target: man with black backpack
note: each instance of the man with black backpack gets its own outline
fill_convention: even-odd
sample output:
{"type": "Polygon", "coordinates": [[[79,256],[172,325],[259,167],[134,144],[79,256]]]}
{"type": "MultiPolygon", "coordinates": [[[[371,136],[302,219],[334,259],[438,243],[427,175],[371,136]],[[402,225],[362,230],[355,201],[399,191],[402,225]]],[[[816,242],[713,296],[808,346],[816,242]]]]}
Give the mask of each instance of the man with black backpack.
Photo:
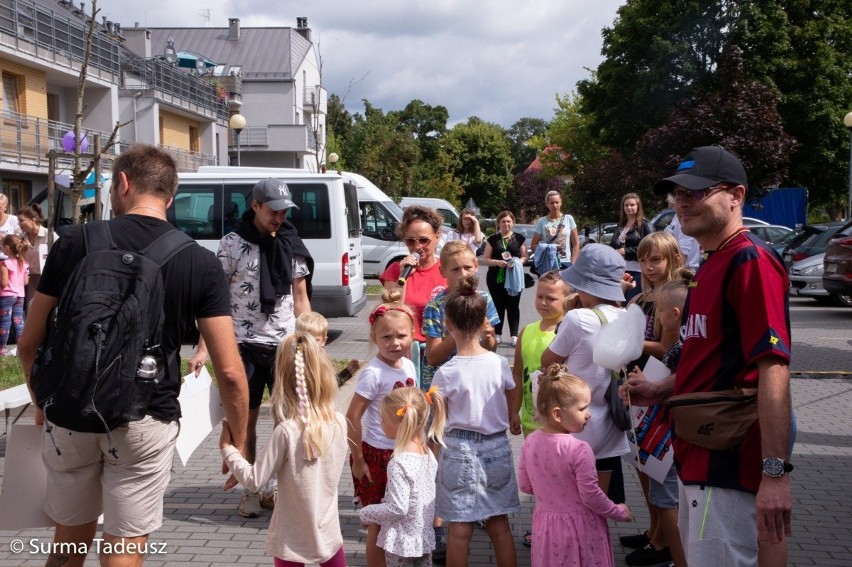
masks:
{"type": "Polygon", "coordinates": [[[181,383],[179,350],[184,339],[193,336],[196,324],[210,351],[224,410],[239,448],[244,447],[248,397],[245,375],[236,347],[227,288],[215,256],[188,239],[166,221],[166,212],[178,185],[176,165],[170,155],[154,147],[139,144],[122,153],[114,162],[110,190],[113,220],[65,228],[49,255],[17,350],[37,409],[36,422],[45,424],[41,450],[47,473],[45,513],[56,522],[54,542],[68,544],[49,557],[48,564],[82,565],[96,532],[98,515],[105,515],[100,564],[112,566],[141,565],[148,550],[148,535],[162,524],[163,496],[168,484],[181,412],[177,399],[181,383]]]}

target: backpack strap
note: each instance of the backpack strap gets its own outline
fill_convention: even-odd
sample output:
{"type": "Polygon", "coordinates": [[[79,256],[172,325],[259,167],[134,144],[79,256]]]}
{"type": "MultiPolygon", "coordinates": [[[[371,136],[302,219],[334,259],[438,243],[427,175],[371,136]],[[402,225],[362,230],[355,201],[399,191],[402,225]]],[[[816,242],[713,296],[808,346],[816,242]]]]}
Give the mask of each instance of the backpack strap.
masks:
{"type": "Polygon", "coordinates": [[[602,327],[608,323],[608,320],[603,313],[598,307],[593,307],[591,309],[599,319],[601,323],[602,327]]]}
{"type": "Polygon", "coordinates": [[[111,249],[117,248],[112,239],[110,230],[107,221],[100,221],[93,221],[83,225],[83,229],[84,249],[87,254],[95,251],[111,249]]]}
{"type": "Polygon", "coordinates": [[[139,253],[145,256],[156,263],[161,267],[165,265],[169,260],[182,250],[195,243],[195,240],[183,232],[175,228],[171,229],[159,237],[139,253]]]}

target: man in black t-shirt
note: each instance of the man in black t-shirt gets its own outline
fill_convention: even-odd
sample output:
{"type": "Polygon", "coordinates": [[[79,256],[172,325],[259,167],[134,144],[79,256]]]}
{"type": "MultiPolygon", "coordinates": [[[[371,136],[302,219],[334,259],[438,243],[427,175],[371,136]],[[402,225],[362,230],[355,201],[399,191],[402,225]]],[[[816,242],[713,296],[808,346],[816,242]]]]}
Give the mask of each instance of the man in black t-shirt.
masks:
{"type": "MultiPolygon", "coordinates": [[[[181,412],[177,399],[181,384],[179,348],[183,337],[197,324],[211,355],[223,406],[238,447],[244,448],[248,400],[245,375],[236,346],[227,288],[216,256],[195,244],[184,249],[162,267],[165,292],[163,346],[169,362],[164,377],[156,386],[145,417],[112,430],[112,444],[119,449],[117,459],[103,453],[107,450],[106,434],[79,433],[53,425],[45,429],[42,455],[47,471],[45,511],[56,523],[55,542],[79,544],[63,550],[91,548],[99,514],[104,513],[103,549],[108,545],[125,553],[102,553],[102,565],[140,565],[147,552],[147,537],[162,524],[163,496],[168,484],[181,412]]],[[[139,251],[173,227],[166,220],[166,210],[177,189],[178,179],[174,160],[166,153],[154,147],[139,144],[122,153],[114,162],[110,195],[114,219],[108,222],[113,239],[119,249],[139,251]]],[[[38,347],[45,338],[50,312],[59,303],[65,284],[85,253],[81,226],[68,227],[50,251],[17,351],[28,383],[38,347]]],[[[64,560],[63,565],[83,565],[86,553],[63,555],[52,553],[47,563],[64,560]]],[[[43,415],[38,409],[35,422],[43,424],[43,415]]]]}

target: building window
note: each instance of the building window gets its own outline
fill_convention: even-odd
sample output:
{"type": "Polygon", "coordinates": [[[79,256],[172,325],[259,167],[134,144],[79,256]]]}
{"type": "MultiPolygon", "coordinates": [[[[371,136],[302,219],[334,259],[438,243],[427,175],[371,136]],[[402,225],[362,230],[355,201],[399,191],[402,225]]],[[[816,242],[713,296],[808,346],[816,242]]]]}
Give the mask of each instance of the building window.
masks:
{"type": "Polygon", "coordinates": [[[7,179],[3,179],[2,184],[2,192],[9,198],[8,214],[14,214],[24,206],[29,198],[30,188],[30,182],[23,180],[7,179]]]}
{"type": "Polygon", "coordinates": [[[200,144],[199,127],[189,126],[189,147],[190,151],[196,153],[200,153],[200,144]]]}
{"type": "Polygon", "coordinates": [[[2,106],[4,113],[9,113],[20,114],[23,110],[19,96],[20,90],[20,83],[21,77],[6,73],[2,73],[2,106]]]}

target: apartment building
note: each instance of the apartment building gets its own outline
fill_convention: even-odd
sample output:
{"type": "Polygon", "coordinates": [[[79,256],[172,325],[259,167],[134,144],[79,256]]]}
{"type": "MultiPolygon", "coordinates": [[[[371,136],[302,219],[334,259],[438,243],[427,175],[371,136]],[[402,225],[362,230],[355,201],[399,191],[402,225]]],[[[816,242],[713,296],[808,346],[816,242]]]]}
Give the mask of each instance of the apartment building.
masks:
{"type": "MultiPolygon", "coordinates": [[[[229,18],[228,27],[175,28],[149,28],[151,50],[160,54],[171,47],[188,58],[213,62],[208,72],[213,82],[227,98],[231,113],[238,113],[245,118],[246,125],[239,134],[240,163],[244,166],[291,167],[317,170],[324,157],[327,94],[322,85],[321,71],[306,18],[297,18],[297,27],[241,27],[239,18],[229,18]],[[239,92],[231,90],[238,85],[239,92]]],[[[228,139],[229,164],[236,165],[237,139],[232,131],[228,139]]]]}

